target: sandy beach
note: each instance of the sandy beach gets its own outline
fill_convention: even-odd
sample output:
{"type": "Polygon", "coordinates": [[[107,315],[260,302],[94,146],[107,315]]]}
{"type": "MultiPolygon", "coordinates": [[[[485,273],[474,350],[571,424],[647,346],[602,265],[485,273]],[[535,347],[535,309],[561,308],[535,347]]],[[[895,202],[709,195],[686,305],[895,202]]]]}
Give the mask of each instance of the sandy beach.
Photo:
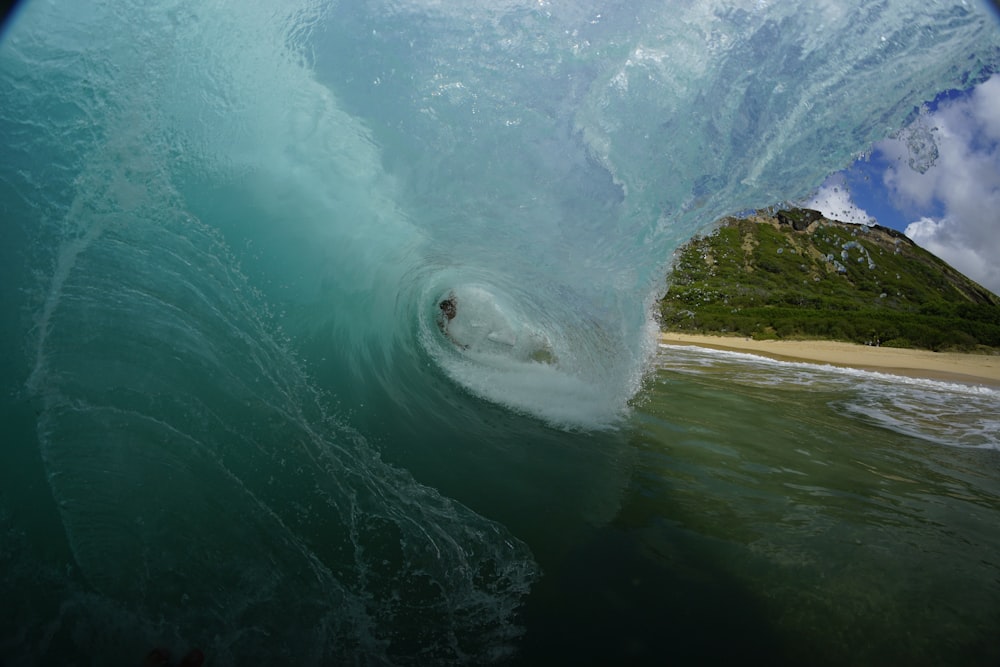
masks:
{"type": "Polygon", "coordinates": [[[877,347],[831,341],[759,341],[741,337],[695,335],[661,332],[660,342],[667,345],[687,345],[757,354],[778,360],[790,360],[849,367],[908,376],[1000,387],[1000,355],[982,355],[877,347]]]}

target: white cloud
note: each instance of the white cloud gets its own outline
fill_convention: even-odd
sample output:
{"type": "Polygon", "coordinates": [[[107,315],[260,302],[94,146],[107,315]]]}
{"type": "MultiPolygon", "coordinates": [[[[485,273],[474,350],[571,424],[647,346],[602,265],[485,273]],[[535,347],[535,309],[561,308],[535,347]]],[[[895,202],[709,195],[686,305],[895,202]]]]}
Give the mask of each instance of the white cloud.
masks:
{"type": "Polygon", "coordinates": [[[917,243],[995,293],[1000,293],[1000,75],[994,75],[966,97],[941,104],[936,111],[924,115],[898,138],[882,142],[876,148],[894,162],[884,175],[884,182],[896,207],[921,217],[907,227],[906,234],[917,243]],[[933,208],[944,211],[942,216],[929,216],[925,212],[933,208]]]}
{"type": "Polygon", "coordinates": [[[820,211],[827,218],[844,222],[870,225],[875,223],[875,219],[864,210],[860,208],[854,203],[846,186],[843,176],[838,174],[828,179],[810,201],[806,203],[804,207],[820,211]]]}
{"type": "Polygon", "coordinates": [[[925,217],[908,225],[904,233],[916,243],[985,287],[996,293],[1000,292],[1000,264],[992,257],[985,255],[980,248],[968,246],[963,237],[961,227],[948,218],[937,220],[925,217]]]}
{"type": "Polygon", "coordinates": [[[995,75],[976,88],[972,100],[972,112],[975,118],[979,121],[982,132],[992,140],[1000,140],[1000,97],[1000,75],[995,75]]]}

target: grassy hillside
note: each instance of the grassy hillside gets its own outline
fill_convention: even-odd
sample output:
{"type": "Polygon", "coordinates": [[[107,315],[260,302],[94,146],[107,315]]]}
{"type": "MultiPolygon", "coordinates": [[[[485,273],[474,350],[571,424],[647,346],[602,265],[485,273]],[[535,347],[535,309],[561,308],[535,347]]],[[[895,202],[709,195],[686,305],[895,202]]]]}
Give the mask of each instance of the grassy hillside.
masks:
{"type": "Polygon", "coordinates": [[[1000,347],[1000,299],[892,229],[845,224],[824,219],[820,213],[802,208],[724,220],[713,234],[692,240],[678,251],[668,293],[661,302],[662,328],[668,331],[739,334],[756,338],[820,338],[871,344],[939,350],[985,351],[1000,347]]]}

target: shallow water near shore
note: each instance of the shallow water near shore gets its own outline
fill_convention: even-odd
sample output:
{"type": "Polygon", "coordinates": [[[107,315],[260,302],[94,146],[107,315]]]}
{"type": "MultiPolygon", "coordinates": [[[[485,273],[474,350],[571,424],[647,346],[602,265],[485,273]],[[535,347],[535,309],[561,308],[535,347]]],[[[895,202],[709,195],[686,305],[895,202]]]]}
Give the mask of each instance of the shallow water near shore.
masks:
{"type": "MultiPolygon", "coordinates": [[[[677,448],[702,469],[714,469],[693,484],[674,474],[680,497],[692,492],[686,504],[693,524],[737,534],[744,553],[729,561],[743,577],[755,578],[758,595],[781,608],[782,626],[796,634],[818,630],[833,662],[874,662],[880,660],[949,661],[966,649],[992,643],[988,633],[997,621],[997,533],[992,527],[998,510],[997,454],[994,428],[984,434],[978,424],[961,433],[965,418],[987,420],[997,415],[998,393],[965,386],[930,382],[917,385],[890,376],[739,359],[730,369],[733,375],[696,376],[691,396],[716,407],[691,421],[687,447],[677,448]],[[723,490],[717,503],[692,503],[699,491],[709,496],[712,488],[723,490]],[[732,429],[735,423],[751,425],[749,429],[732,429]],[[916,414],[924,414],[927,423],[917,423],[916,414]]],[[[668,379],[659,396],[675,402],[678,387],[668,379]]]]}
{"type": "Polygon", "coordinates": [[[723,214],[803,196],[943,90],[982,80],[1000,67],[1000,39],[986,7],[910,1],[809,4],[725,0],[685,3],[391,2],[122,0],[26,2],[0,42],[0,200],[6,237],[0,249],[0,421],[0,663],[11,665],[135,665],[152,646],[203,649],[211,664],[379,665],[703,663],[758,656],[773,663],[995,663],[997,615],[996,394],[957,385],[917,383],[696,352],[657,350],[653,311],[674,249],[723,214]],[[457,315],[444,335],[438,303],[455,296],[457,315]]]}
{"type": "MultiPolygon", "coordinates": [[[[912,421],[904,415],[874,417],[873,412],[900,409],[892,406],[856,407],[859,397],[874,391],[873,383],[893,384],[900,378],[806,364],[775,362],[753,356],[670,346],[659,355],[659,371],[639,398],[628,428],[632,471],[617,517],[591,534],[559,563],[552,580],[539,584],[536,635],[529,632],[527,656],[585,664],[655,664],[666,655],[679,664],[716,664],[753,657],[771,664],[994,664],[1000,655],[995,630],[1000,622],[1000,456],[995,443],[963,446],[938,431],[948,419],[940,404],[976,395],[969,415],[998,415],[1000,395],[957,384],[925,383],[917,390],[901,385],[906,411],[923,409],[938,415],[924,434],[893,426],[912,421]]],[[[948,428],[961,431],[961,416],[948,428]]]]}

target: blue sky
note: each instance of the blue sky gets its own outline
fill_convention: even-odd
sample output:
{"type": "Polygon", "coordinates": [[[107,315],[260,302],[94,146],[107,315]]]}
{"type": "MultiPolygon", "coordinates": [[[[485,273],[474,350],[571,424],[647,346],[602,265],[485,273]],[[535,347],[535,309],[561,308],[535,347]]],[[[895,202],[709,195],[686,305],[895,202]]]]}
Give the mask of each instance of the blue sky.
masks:
{"type": "Polygon", "coordinates": [[[1000,294],[1000,74],[996,74],[969,91],[943,93],[923,108],[915,121],[896,136],[873,145],[870,156],[829,177],[817,194],[804,205],[821,210],[829,218],[858,223],[874,222],[904,232],[908,237],[995,293],[1000,294]]]}

